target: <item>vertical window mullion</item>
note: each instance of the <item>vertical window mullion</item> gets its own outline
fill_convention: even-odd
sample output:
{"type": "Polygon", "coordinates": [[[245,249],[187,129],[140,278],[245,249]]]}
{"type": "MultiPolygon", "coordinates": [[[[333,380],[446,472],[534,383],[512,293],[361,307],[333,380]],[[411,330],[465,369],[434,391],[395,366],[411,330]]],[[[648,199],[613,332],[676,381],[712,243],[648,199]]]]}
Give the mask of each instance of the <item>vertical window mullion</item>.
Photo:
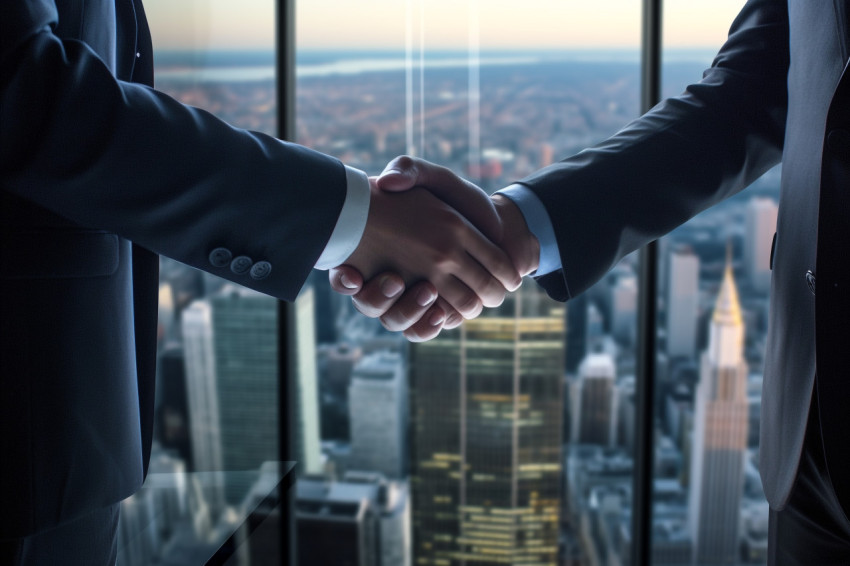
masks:
{"type": "MultiPolygon", "coordinates": [[[[281,139],[292,141],[295,135],[295,0],[276,0],[276,38],[275,45],[277,124],[277,136],[281,139]]],[[[292,353],[294,346],[295,321],[293,305],[283,301],[278,301],[278,352],[279,398],[278,403],[279,419],[279,460],[285,462],[296,461],[296,402],[294,357],[292,353]]],[[[293,469],[280,485],[280,556],[282,564],[295,564],[295,475],[299,472],[293,469]]]]}
{"type": "MultiPolygon", "coordinates": [[[[654,449],[653,443],[657,320],[657,269],[658,257],[657,242],[652,242],[640,250],[639,277],[636,406],[636,443],[633,499],[631,563],[642,566],[651,564],[652,497],[654,449]]],[[[643,0],[642,14],[641,63],[641,113],[645,113],[660,101],[661,83],[661,31],[662,5],[661,0],[643,0]]]]}

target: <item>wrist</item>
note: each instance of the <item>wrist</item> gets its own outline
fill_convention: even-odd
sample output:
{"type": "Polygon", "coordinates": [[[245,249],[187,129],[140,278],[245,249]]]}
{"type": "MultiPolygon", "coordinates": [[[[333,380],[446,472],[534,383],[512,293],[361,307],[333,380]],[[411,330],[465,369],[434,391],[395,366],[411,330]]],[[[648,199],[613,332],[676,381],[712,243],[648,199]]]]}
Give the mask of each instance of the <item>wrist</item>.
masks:
{"type": "Polygon", "coordinates": [[[498,194],[491,196],[502,225],[502,239],[499,243],[512,260],[517,271],[524,276],[537,270],[540,258],[540,245],[538,240],[529,229],[524,216],[521,211],[512,200],[504,196],[498,194]]]}

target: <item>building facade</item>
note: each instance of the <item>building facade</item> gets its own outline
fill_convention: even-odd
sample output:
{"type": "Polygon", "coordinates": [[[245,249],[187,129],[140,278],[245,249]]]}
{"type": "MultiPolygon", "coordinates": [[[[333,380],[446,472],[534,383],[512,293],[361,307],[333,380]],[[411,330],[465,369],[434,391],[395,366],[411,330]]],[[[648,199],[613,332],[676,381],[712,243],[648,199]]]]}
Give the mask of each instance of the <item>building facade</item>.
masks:
{"type": "Polygon", "coordinates": [[[427,343],[413,345],[411,353],[411,413],[413,433],[411,489],[413,503],[414,565],[534,564],[555,566],[557,562],[559,513],[561,502],[564,339],[565,335],[563,306],[551,302],[531,285],[525,285],[499,308],[427,343]]]}

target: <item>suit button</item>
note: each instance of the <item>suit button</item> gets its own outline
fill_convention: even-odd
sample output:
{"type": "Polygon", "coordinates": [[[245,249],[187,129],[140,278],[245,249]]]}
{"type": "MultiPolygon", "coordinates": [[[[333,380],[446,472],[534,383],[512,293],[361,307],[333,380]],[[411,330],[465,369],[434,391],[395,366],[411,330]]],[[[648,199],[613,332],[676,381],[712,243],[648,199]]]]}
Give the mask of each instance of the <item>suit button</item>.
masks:
{"type": "Polygon", "coordinates": [[[808,270],[805,277],[810,291],[814,296],[816,293],[816,279],[814,275],[811,270],[808,270]]]}
{"type": "Polygon", "coordinates": [[[253,262],[250,257],[244,256],[240,256],[233,259],[233,260],[230,264],[230,268],[233,273],[238,274],[243,274],[247,272],[253,266],[253,262]]]}
{"type": "Polygon", "coordinates": [[[843,129],[835,129],[830,131],[827,137],[827,144],[831,152],[841,159],[850,160],[850,132],[843,129]]]}
{"type": "Polygon", "coordinates": [[[255,280],[260,280],[264,279],[268,277],[271,271],[272,267],[270,263],[266,261],[260,261],[253,265],[250,271],[250,277],[255,280]]]}
{"type": "Polygon", "coordinates": [[[229,249],[221,247],[215,249],[210,252],[209,257],[209,261],[213,266],[218,267],[223,267],[227,266],[230,262],[232,258],[232,254],[229,249]]]}

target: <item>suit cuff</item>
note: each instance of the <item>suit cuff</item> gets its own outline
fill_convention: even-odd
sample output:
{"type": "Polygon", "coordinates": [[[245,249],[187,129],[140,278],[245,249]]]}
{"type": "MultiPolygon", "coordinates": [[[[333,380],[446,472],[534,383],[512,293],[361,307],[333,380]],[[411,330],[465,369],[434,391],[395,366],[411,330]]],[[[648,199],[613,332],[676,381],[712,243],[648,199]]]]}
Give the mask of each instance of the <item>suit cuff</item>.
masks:
{"type": "Polygon", "coordinates": [[[527,225],[532,234],[536,237],[540,245],[540,253],[539,264],[534,276],[541,276],[561,269],[561,259],[553,226],[549,216],[543,204],[531,189],[523,185],[515,183],[496,193],[505,196],[517,205],[524,217],[527,225]]]}
{"type": "Polygon", "coordinates": [[[336,224],[328,242],[314,267],[321,270],[326,270],[341,264],[352,254],[359,244],[365,228],[368,215],[370,200],[370,187],[368,178],[365,173],[345,165],[346,177],[346,196],[336,224]]]}

